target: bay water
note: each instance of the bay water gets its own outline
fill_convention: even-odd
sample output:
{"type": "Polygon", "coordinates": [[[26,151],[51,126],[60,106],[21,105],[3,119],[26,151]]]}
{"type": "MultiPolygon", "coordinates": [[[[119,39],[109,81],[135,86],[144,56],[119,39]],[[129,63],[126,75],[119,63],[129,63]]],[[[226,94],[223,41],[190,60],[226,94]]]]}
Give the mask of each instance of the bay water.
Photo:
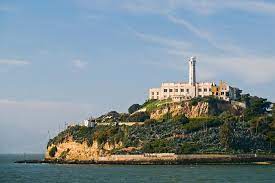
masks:
{"type": "Polygon", "coordinates": [[[0,155],[0,183],[12,183],[16,182],[29,183],[55,183],[78,182],[82,183],[109,182],[114,183],[125,182],[129,183],[142,182],[158,183],[167,182],[171,183],[182,182],[207,182],[211,183],[220,182],[247,182],[252,183],[275,182],[275,165],[171,165],[173,166],[165,165],[103,165],[69,165],[47,164],[17,164],[13,161],[28,159],[42,159],[44,155],[24,155],[14,154],[12,155],[0,155]]]}

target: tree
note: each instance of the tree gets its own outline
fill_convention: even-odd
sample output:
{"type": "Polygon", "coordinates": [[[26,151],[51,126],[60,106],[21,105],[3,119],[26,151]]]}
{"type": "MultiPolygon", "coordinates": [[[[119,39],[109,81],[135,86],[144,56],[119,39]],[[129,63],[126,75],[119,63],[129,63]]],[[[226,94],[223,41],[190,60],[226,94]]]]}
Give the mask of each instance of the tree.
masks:
{"type": "Polygon", "coordinates": [[[226,149],[227,150],[232,147],[233,143],[233,129],[232,122],[228,122],[228,121],[226,122],[221,126],[219,135],[220,137],[220,141],[223,147],[224,146],[226,149]]]}
{"type": "Polygon", "coordinates": [[[272,103],[268,101],[267,100],[267,99],[254,96],[253,97],[251,96],[245,95],[245,97],[243,96],[242,100],[244,100],[247,106],[247,107],[244,112],[245,117],[248,119],[250,119],[254,117],[260,116],[267,113],[267,111],[270,107],[272,103]]]}
{"type": "Polygon", "coordinates": [[[128,112],[131,114],[135,112],[141,108],[142,107],[138,104],[134,104],[132,105],[128,108],[128,112]]]}
{"type": "Polygon", "coordinates": [[[182,124],[185,124],[189,122],[189,119],[183,114],[175,116],[174,116],[172,120],[172,122],[178,122],[182,124]]]}

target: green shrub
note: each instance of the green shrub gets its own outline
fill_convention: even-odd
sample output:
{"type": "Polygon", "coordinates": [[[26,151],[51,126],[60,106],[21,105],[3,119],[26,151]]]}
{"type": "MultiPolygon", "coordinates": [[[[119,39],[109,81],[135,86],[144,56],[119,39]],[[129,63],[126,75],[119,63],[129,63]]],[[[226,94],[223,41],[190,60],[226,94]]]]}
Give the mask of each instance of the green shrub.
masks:
{"type": "Polygon", "coordinates": [[[204,128],[214,127],[219,126],[224,122],[217,118],[211,118],[205,117],[207,118],[191,118],[189,119],[189,123],[187,123],[182,127],[185,129],[189,132],[192,132],[200,130],[204,128]]]}
{"type": "Polygon", "coordinates": [[[49,156],[52,157],[54,157],[57,151],[57,147],[55,146],[54,146],[50,149],[49,154],[49,156]]]}
{"type": "Polygon", "coordinates": [[[141,108],[142,107],[138,104],[134,104],[132,105],[128,108],[128,112],[131,114],[135,112],[141,108]]]}
{"type": "Polygon", "coordinates": [[[131,122],[144,122],[145,120],[150,119],[150,117],[148,113],[146,112],[138,112],[136,113],[135,113],[128,117],[128,121],[131,122]]]}
{"type": "Polygon", "coordinates": [[[172,140],[162,139],[157,139],[155,140],[148,141],[144,144],[143,149],[143,151],[146,153],[168,153],[175,152],[174,143],[172,140]]]}
{"type": "Polygon", "coordinates": [[[70,150],[71,149],[68,149],[64,151],[60,154],[59,158],[61,159],[65,159],[70,150]]]}
{"type": "Polygon", "coordinates": [[[189,122],[189,119],[183,114],[175,116],[172,118],[172,122],[177,122],[183,124],[185,124],[189,122]]]}
{"type": "Polygon", "coordinates": [[[227,150],[230,148],[232,148],[233,144],[233,135],[234,137],[233,130],[233,123],[231,122],[225,122],[221,127],[219,134],[220,138],[220,141],[223,147],[227,150]]]}
{"type": "Polygon", "coordinates": [[[144,121],[144,125],[146,125],[147,126],[157,122],[155,119],[148,119],[144,121]]]}
{"type": "Polygon", "coordinates": [[[199,150],[199,146],[196,144],[188,142],[184,142],[186,143],[181,144],[179,151],[176,153],[181,154],[191,154],[197,152],[199,150]]]}

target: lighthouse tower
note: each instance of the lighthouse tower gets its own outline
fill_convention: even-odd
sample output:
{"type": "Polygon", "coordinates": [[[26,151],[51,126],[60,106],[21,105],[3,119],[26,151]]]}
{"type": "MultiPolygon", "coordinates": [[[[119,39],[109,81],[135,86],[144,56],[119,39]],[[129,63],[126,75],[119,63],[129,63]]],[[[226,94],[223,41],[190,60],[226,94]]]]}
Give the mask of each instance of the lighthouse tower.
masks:
{"type": "Polygon", "coordinates": [[[196,57],[194,57],[192,56],[189,61],[189,84],[194,86],[196,83],[196,67],[195,69],[196,63],[196,57]]]}

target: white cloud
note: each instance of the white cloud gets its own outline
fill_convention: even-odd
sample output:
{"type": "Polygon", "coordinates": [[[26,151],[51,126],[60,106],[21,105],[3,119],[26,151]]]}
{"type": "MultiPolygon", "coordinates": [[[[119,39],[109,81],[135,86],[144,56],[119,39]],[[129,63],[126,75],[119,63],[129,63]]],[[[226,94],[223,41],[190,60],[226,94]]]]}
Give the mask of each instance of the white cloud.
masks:
{"type": "Polygon", "coordinates": [[[79,59],[75,59],[77,60],[73,60],[72,63],[74,68],[78,70],[81,70],[86,68],[88,64],[88,63],[79,59]]]}
{"type": "Polygon", "coordinates": [[[275,81],[274,75],[275,61],[274,63],[275,57],[271,57],[255,55],[255,56],[248,55],[236,57],[225,56],[223,57],[210,57],[206,55],[200,59],[202,59],[202,60],[206,59],[209,65],[209,70],[214,72],[218,70],[231,74],[236,77],[236,76],[241,80],[249,84],[264,84],[269,83],[275,81]]]}
{"type": "MultiPolygon", "coordinates": [[[[239,79],[246,83],[251,84],[262,84],[269,83],[274,81],[275,56],[252,55],[240,49],[230,49],[224,54],[217,54],[205,52],[200,52],[192,45],[187,44],[183,41],[178,41],[174,40],[164,37],[158,36],[154,36],[142,33],[135,32],[135,35],[141,39],[141,40],[150,42],[154,44],[158,44],[162,46],[161,53],[167,54],[171,55],[174,59],[183,58],[187,59],[189,56],[194,55],[198,57],[198,63],[200,63],[200,69],[199,67],[200,76],[198,76],[204,80],[207,79],[224,79],[221,78],[216,77],[224,73],[229,76],[238,76],[239,79]]],[[[177,70],[182,67],[182,62],[159,62],[155,61],[149,63],[159,66],[174,68],[177,70]]]]}
{"type": "Polygon", "coordinates": [[[22,60],[12,59],[0,59],[0,65],[14,65],[19,66],[26,65],[30,64],[30,62],[26,60],[22,60]]]}
{"type": "Polygon", "coordinates": [[[129,1],[127,0],[120,0],[119,2],[116,0],[95,0],[91,1],[87,0],[75,0],[78,4],[84,8],[105,10],[110,11],[110,10],[121,11],[125,11],[133,13],[143,13],[160,14],[164,14],[173,12],[178,11],[187,10],[206,15],[221,12],[225,10],[231,10],[231,9],[249,12],[258,13],[271,14],[275,14],[275,3],[271,2],[256,0],[232,0],[228,1],[222,0],[133,0],[129,1]]]}
{"type": "Polygon", "coordinates": [[[165,47],[172,48],[177,50],[181,50],[181,51],[185,50],[190,47],[191,44],[183,41],[180,41],[167,38],[159,36],[152,35],[141,33],[142,32],[133,31],[135,36],[141,39],[141,40],[157,44],[165,47]]]}
{"type": "Polygon", "coordinates": [[[187,29],[194,34],[200,38],[207,41],[209,44],[218,49],[222,51],[229,52],[240,53],[242,50],[238,47],[235,45],[229,43],[229,41],[224,41],[220,43],[215,40],[210,33],[200,28],[198,28],[191,23],[186,20],[185,19],[176,17],[171,15],[167,15],[168,19],[173,23],[182,26],[187,29]]]}

